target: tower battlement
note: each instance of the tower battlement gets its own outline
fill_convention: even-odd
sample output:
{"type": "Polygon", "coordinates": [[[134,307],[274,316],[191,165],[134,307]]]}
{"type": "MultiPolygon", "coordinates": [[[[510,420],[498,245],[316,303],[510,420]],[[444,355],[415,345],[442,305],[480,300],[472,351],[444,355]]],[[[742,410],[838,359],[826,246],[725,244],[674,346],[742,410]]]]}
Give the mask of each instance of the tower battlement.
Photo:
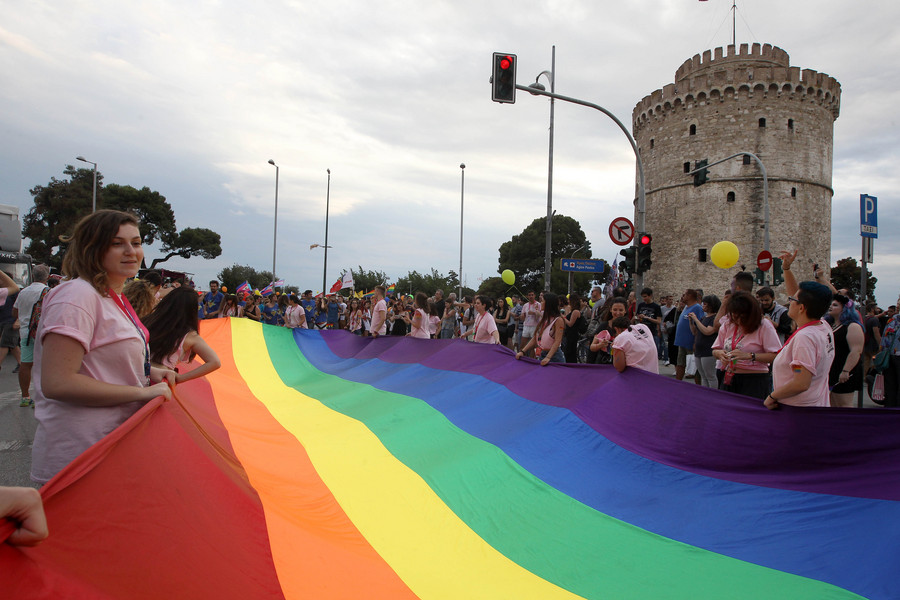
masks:
{"type": "Polygon", "coordinates": [[[727,46],[727,55],[721,47],[698,54],[683,63],[675,72],[675,82],[653,92],[638,102],[633,111],[633,125],[637,130],[648,118],[677,107],[686,108],[698,102],[734,100],[741,95],[752,96],[758,94],[777,97],[787,96],[797,100],[817,103],[831,112],[833,119],[839,117],[841,88],[839,82],[829,75],[810,69],[790,66],[789,55],[783,49],[767,44],[756,44],[741,44],[737,53],[734,45],[727,46]]]}

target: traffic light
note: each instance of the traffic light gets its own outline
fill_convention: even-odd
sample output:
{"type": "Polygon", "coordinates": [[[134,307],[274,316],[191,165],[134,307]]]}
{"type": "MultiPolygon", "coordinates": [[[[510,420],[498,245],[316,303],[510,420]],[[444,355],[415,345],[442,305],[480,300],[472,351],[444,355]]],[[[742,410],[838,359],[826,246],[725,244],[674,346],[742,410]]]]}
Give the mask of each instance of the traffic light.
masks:
{"type": "Polygon", "coordinates": [[[516,55],[496,52],[493,55],[493,65],[491,82],[492,84],[492,100],[501,103],[515,103],[516,81],[516,70],[517,60],[516,55]]]}
{"type": "Polygon", "coordinates": [[[773,258],[772,263],[773,285],[776,286],[784,282],[783,273],[782,259],[778,258],[773,258]]]}
{"type": "Polygon", "coordinates": [[[650,270],[652,263],[652,249],[651,245],[652,237],[649,233],[641,233],[638,237],[637,255],[636,262],[636,273],[643,273],[650,270]]]}
{"type": "Polygon", "coordinates": [[[633,246],[620,250],[620,254],[624,257],[624,259],[619,267],[630,274],[636,273],[636,268],[637,264],[636,257],[637,248],[633,246]]]}
{"type": "MultiPolygon", "coordinates": [[[[708,169],[704,168],[696,172],[693,174],[694,179],[693,184],[695,186],[699,186],[707,182],[708,178],[708,169]]],[[[706,167],[708,163],[708,159],[703,159],[695,162],[695,170],[701,168],[701,167],[706,167]]]]}
{"type": "Polygon", "coordinates": [[[765,281],[765,273],[761,269],[757,267],[754,271],[754,283],[759,286],[765,286],[766,282],[765,281]]]}

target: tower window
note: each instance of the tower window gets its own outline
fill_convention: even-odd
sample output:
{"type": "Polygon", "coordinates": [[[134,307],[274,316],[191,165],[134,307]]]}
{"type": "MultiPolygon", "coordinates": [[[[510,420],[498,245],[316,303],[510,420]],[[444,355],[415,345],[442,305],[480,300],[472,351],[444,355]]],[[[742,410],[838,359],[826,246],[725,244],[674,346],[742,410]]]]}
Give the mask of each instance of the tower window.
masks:
{"type": "Polygon", "coordinates": [[[766,119],[764,118],[760,118],[758,122],[760,128],[765,128],[766,126],[766,119]]]}
{"type": "Polygon", "coordinates": [[[653,149],[655,144],[655,140],[652,138],[651,137],[650,144],[650,148],[653,149]]]}
{"type": "Polygon", "coordinates": [[[735,194],[733,191],[729,191],[726,198],[727,202],[734,202],[735,200],[735,194]]]}
{"type": "Polygon", "coordinates": [[[699,249],[698,252],[698,262],[707,262],[707,249],[699,249]]]}
{"type": "Polygon", "coordinates": [[[787,125],[789,131],[793,131],[794,129],[794,120],[792,119],[788,119],[787,125]]]}
{"type": "Polygon", "coordinates": [[[689,135],[693,136],[696,135],[696,129],[697,129],[695,124],[691,124],[689,130],[689,135]]]}
{"type": "Polygon", "coordinates": [[[689,173],[691,170],[691,166],[690,162],[685,162],[683,165],[683,169],[684,173],[689,173]]]}
{"type": "Polygon", "coordinates": [[[743,158],[743,164],[746,165],[750,165],[751,163],[751,157],[747,155],[744,155],[743,158]]]}
{"type": "Polygon", "coordinates": [[[796,187],[792,187],[791,190],[791,196],[792,198],[796,198],[797,196],[797,191],[796,187]]]}

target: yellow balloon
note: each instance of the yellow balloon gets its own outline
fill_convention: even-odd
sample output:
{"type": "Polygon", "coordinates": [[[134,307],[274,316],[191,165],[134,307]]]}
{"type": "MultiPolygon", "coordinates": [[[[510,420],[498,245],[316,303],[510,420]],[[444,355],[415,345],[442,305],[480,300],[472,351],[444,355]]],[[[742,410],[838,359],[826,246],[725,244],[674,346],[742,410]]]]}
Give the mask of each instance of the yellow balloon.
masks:
{"type": "Polygon", "coordinates": [[[501,274],[502,281],[508,285],[513,285],[515,282],[515,274],[510,270],[506,268],[501,274]]]}
{"type": "Polygon", "coordinates": [[[710,257],[713,264],[722,269],[728,269],[735,265],[738,261],[740,256],[738,247],[733,243],[729,241],[720,241],[713,246],[710,253],[710,257]]]}
{"type": "Polygon", "coordinates": [[[506,301],[507,303],[510,307],[513,305],[513,301],[512,301],[511,297],[506,297],[506,301]]]}

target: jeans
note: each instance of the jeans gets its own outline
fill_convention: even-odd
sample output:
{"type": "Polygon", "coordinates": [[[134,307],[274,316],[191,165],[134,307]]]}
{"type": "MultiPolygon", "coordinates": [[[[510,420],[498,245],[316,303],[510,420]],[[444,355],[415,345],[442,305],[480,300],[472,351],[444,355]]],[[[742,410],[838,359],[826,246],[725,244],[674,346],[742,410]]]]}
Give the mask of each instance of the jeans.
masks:
{"type": "MultiPolygon", "coordinates": [[[[549,360],[550,363],[564,363],[565,361],[564,354],[560,346],[553,356],[549,360]]],[[[542,350],[540,356],[541,361],[546,357],[549,352],[549,348],[548,350],[542,350]]]]}

